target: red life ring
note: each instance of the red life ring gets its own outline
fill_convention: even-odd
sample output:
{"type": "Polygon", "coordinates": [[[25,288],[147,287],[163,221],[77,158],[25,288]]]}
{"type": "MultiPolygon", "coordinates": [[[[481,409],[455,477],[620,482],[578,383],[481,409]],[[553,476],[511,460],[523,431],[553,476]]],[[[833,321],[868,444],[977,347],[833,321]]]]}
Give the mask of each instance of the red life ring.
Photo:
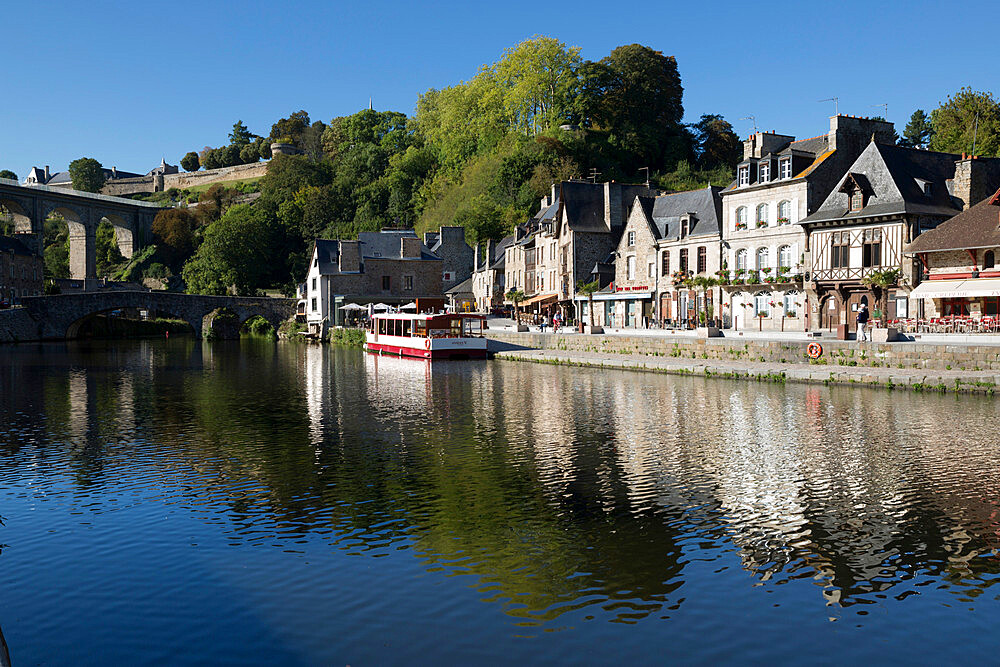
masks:
{"type": "Polygon", "coordinates": [[[819,343],[811,342],[807,347],[806,353],[809,358],[814,359],[818,359],[822,355],[823,351],[822,347],[819,343]]]}
{"type": "Polygon", "coordinates": [[[425,349],[427,349],[429,350],[431,346],[431,342],[430,339],[426,339],[428,340],[425,340],[425,349]]]}

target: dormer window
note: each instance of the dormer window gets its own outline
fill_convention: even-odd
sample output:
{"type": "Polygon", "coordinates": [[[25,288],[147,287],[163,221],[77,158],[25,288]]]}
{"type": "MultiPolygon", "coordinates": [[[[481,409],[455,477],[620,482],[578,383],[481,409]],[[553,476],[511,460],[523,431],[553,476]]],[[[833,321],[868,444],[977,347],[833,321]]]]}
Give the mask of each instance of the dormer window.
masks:
{"type": "Polygon", "coordinates": [[[629,231],[628,234],[628,246],[631,246],[630,247],[635,245],[635,232],[633,231],[629,231]]]}
{"type": "Polygon", "coordinates": [[[685,217],[681,219],[680,230],[680,238],[683,238],[687,237],[690,231],[690,217],[685,217]]]}
{"type": "Polygon", "coordinates": [[[792,174],[792,162],[791,157],[786,157],[779,160],[779,178],[784,179],[790,178],[792,174]]]}
{"type": "Polygon", "coordinates": [[[860,190],[856,190],[850,194],[850,212],[860,212],[864,206],[864,199],[863,194],[860,190]]]}
{"type": "Polygon", "coordinates": [[[758,181],[762,183],[770,180],[770,164],[767,160],[759,164],[759,177],[758,181]]]}
{"type": "Polygon", "coordinates": [[[745,165],[738,168],[738,187],[746,186],[750,184],[749,175],[749,165],[745,165]]]}

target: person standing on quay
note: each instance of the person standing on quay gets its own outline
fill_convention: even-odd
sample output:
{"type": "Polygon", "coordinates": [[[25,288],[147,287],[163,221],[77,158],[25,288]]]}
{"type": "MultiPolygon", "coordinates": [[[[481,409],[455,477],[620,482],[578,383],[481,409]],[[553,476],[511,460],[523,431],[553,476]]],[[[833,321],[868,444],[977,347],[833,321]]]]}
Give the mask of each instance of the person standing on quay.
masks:
{"type": "Polygon", "coordinates": [[[867,327],[869,320],[869,312],[866,304],[862,303],[859,308],[857,316],[858,332],[857,337],[859,341],[865,341],[871,339],[867,331],[867,327]]]}

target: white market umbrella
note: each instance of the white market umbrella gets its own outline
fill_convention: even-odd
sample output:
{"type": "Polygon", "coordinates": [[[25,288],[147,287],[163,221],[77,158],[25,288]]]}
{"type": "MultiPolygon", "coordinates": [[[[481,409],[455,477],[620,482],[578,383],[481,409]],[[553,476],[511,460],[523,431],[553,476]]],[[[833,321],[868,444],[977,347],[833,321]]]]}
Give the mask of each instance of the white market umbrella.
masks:
{"type": "Polygon", "coordinates": [[[414,311],[417,307],[417,304],[415,302],[411,302],[407,304],[399,307],[399,310],[405,310],[414,309],[414,311]]]}
{"type": "Polygon", "coordinates": [[[386,311],[391,307],[386,304],[381,303],[377,303],[372,306],[372,310],[379,311],[386,311]]]}
{"type": "Polygon", "coordinates": [[[351,303],[341,306],[341,310],[354,311],[363,311],[368,309],[366,307],[356,304],[351,303]]]}

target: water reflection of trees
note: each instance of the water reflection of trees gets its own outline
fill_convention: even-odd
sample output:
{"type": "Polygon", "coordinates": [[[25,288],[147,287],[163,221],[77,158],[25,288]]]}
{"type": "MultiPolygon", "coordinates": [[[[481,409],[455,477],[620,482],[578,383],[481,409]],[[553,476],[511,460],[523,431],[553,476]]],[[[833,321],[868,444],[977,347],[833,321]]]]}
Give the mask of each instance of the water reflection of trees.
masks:
{"type": "Polygon", "coordinates": [[[14,461],[30,456],[68,469],[81,487],[149,487],[156,501],[183,503],[212,523],[227,522],[233,542],[269,545],[319,537],[350,553],[380,556],[402,547],[414,550],[431,571],[473,575],[484,597],[527,623],[544,622],[572,610],[628,622],[652,614],[667,615],[683,601],[684,569],[689,560],[737,558],[763,587],[799,579],[816,582],[819,604],[869,603],[883,596],[906,597],[928,582],[947,587],[962,599],[979,597],[998,573],[996,437],[989,431],[998,409],[987,400],[809,387],[783,387],[507,363],[440,364],[365,356],[349,350],[264,343],[207,346],[181,343],[126,347],[109,361],[106,350],[68,349],[69,368],[17,361],[22,385],[42,388],[38,394],[9,392],[11,374],[1,373],[3,408],[16,425],[0,436],[0,457],[14,461]],[[27,416],[42,410],[44,429],[27,416]],[[943,427],[940,414],[963,415],[943,427]]]}

